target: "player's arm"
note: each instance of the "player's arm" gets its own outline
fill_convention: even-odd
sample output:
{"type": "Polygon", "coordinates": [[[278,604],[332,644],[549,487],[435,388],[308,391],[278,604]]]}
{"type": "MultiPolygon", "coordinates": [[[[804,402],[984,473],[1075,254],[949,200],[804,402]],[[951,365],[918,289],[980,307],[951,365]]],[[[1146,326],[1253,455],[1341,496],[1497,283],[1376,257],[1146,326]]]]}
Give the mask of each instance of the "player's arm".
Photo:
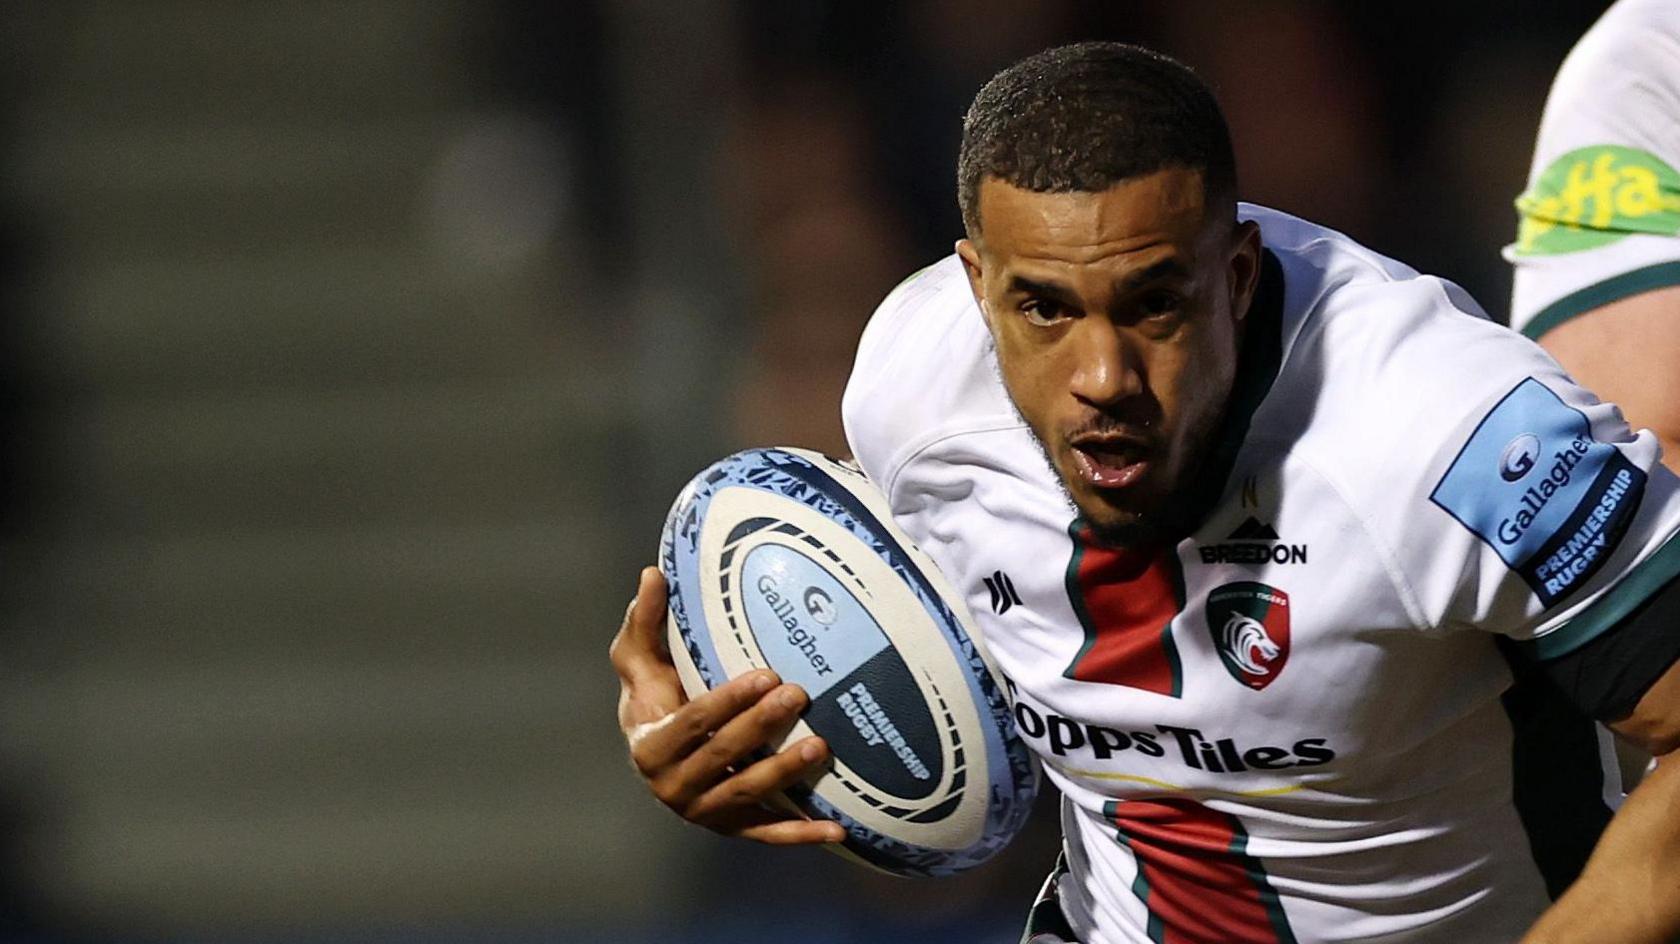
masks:
{"type": "Polygon", "coordinates": [[[1621,944],[1662,944],[1680,939],[1680,582],[1678,578],[1651,596],[1614,629],[1572,653],[1544,664],[1547,672],[1589,712],[1609,722],[1612,729],[1658,758],[1658,766],[1629,796],[1609,824],[1577,882],[1539,919],[1522,944],[1617,941],[1621,944]]]}
{"type": "Polygon", "coordinates": [[[1651,428],[1663,445],[1665,465],[1680,472],[1680,286],[1669,286],[1621,299],[1554,326],[1539,341],[1575,379],[1607,401],[1620,405],[1633,428],[1651,428]]]}
{"type": "Polygon", "coordinates": [[[743,675],[688,702],[665,645],[666,584],[657,568],[643,569],[637,593],[610,648],[610,659],[622,683],[618,715],[634,767],[657,798],[682,818],[720,833],[780,845],[838,842],[845,836],[839,823],[807,820],[766,806],[780,791],[804,779],[828,761],[828,747],[820,737],[805,738],[768,757],[753,762],[754,753],[786,735],[809,700],[799,685],[781,684],[773,672],[757,671],[743,675]]]}

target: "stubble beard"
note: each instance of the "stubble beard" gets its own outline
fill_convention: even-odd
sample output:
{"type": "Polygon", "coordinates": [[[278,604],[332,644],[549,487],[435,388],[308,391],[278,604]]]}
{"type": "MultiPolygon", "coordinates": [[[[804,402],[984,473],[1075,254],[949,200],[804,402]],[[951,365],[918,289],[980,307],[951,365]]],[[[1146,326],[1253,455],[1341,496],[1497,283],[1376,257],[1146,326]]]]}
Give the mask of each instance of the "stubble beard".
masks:
{"type": "Polygon", "coordinates": [[[1047,444],[1020,409],[1003,377],[996,353],[995,342],[989,335],[986,341],[991,368],[1013,412],[1028,431],[1031,440],[1062,497],[1070,514],[1087,526],[1092,540],[1101,545],[1121,549],[1135,549],[1158,543],[1161,531],[1151,520],[1152,516],[1142,512],[1134,512],[1134,521],[1114,523],[1099,522],[1090,517],[1075,499],[1065,478],[1057,468],[1047,444]]]}
{"type": "MultiPolygon", "coordinates": [[[[1029,432],[1032,441],[1071,514],[1088,526],[1091,540],[1100,545],[1125,550],[1145,549],[1175,542],[1193,530],[1192,523],[1184,520],[1182,495],[1187,491],[1187,483],[1178,483],[1157,502],[1158,508],[1151,510],[1133,510],[1133,520],[1124,522],[1100,522],[1087,515],[1073,496],[1066,480],[1057,468],[1047,444],[1020,409],[1004,380],[996,354],[995,341],[988,334],[986,341],[989,362],[1010,407],[1029,432]]],[[[1189,469],[1199,468],[1210,450],[1214,431],[1221,419],[1220,413],[1200,421],[1192,431],[1193,453],[1183,467],[1189,469]]]]}

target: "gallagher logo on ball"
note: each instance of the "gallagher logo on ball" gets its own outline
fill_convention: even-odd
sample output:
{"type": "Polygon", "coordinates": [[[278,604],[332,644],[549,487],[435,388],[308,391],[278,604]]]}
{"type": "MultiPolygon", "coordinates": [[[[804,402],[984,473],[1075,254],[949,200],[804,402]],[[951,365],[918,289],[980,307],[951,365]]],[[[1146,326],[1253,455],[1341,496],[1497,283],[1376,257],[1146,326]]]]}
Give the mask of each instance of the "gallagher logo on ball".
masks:
{"type": "Polygon", "coordinates": [[[1206,606],[1207,623],[1222,663],[1236,680],[1255,690],[1264,689],[1281,673],[1288,659],[1290,644],[1289,598],[1284,591],[1259,582],[1237,582],[1218,587],[1209,594],[1206,606]]]}
{"type": "Polygon", "coordinates": [[[816,622],[826,627],[834,623],[838,614],[832,597],[820,587],[810,586],[804,591],[803,600],[806,610],[816,622]]]}

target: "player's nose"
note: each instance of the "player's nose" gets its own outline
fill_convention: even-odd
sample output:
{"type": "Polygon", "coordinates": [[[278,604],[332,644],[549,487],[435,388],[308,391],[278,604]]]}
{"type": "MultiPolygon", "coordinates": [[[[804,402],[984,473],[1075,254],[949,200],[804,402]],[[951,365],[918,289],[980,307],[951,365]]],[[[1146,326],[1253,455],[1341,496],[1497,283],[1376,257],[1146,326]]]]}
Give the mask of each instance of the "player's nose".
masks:
{"type": "Polygon", "coordinates": [[[1069,390],[1077,399],[1099,409],[1106,409],[1138,395],[1144,388],[1143,365],[1137,348],[1113,322],[1105,318],[1085,318],[1079,320],[1073,337],[1074,361],[1069,390]]]}

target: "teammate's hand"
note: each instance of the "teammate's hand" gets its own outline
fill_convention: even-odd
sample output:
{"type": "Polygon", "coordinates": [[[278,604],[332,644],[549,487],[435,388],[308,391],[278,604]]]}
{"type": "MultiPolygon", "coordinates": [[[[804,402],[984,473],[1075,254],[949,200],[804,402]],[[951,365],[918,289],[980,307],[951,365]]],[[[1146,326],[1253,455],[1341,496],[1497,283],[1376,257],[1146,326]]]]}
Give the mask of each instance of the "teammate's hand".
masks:
{"type": "Polygon", "coordinates": [[[826,766],[830,754],[821,737],[807,737],[762,760],[752,761],[750,754],[786,735],[809,700],[799,685],[780,685],[775,673],[765,670],[745,674],[688,702],[665,646],[666,585],[657,567],[642,570],[637,593],[610,648],[610,659],[622,682],[618,713],[633,764],[658,799],[684,819],[720,833],[780,845],[838,842],[845,832],[837,822],[809,820],[765,805],[772,796],[826,766]]]}

